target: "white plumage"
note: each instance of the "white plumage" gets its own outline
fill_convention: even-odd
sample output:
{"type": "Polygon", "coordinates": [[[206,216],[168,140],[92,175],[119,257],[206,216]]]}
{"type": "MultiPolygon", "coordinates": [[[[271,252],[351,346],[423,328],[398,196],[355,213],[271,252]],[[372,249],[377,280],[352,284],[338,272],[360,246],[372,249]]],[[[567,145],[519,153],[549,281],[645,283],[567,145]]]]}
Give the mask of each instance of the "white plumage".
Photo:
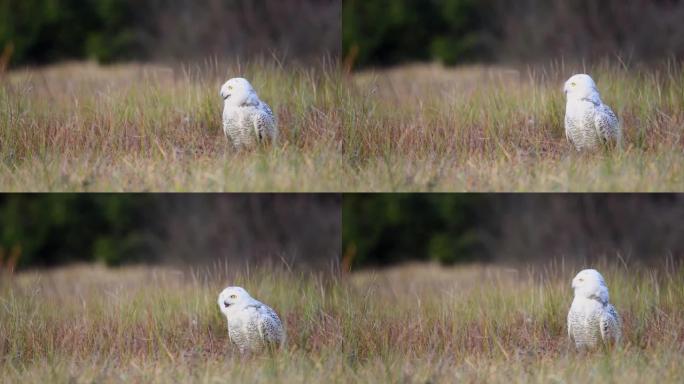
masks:
{"type": "Polygon", "coordinates": [[[285,333],[281,322],[275,311],[266,305],[254,299],[242,287],[227,287],[220,294],[218,298],[218,304],[222,313],[227,317],[229,339],[239,348],[241,353],[259,352],[265,349],[278,347],[285,343],[285,333]]]}
{"type": "Polygon", "coordinates": [[[564,89],[566,96],[565,132],[567,139],[573,144],[578,151],[595,149],[602,145],[619,146],[621,142],[621,130],[618,118],[610,108],[602,102],[596,84],[590,76],[585,74],[573,75],[565,84],[564,89]]]}
{"type": "Polygon", "coordinates": [[[250,83],[245,78],[234,78],[227,81],[220,89],[220,95],[224,99],[223,122],[223,129],[225,134],[232,142],[237,149],[253,147],[256,143],[273,142],[277,139],[278,131],[275,118],[269,106],[260,99],[250,83]]]}
{"type": "Polygon", "coordinates": [[[572,287],[574,291],[574,298],[568,314],[567,322],[569,338],[574,342],[577,349],[591,349],[603,344],[610,345],[619,343],[621,336],[621,320],[616,310],[609,302],[609,293],[603,277],[599,272],[593,269],[587,269],[579,272],[572,281],[572,287]]]}

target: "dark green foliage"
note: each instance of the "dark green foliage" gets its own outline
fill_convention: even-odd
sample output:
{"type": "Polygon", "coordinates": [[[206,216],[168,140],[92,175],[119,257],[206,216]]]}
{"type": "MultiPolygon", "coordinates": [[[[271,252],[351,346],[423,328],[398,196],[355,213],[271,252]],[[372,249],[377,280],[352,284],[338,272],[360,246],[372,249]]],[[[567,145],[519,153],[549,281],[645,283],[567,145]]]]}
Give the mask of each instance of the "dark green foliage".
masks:
{"type": "Polygon", "coordinates": [[[555,258],[587,264],[606,256],[638,260],[644,263],[661,263],[664,256],[680,259],[684,259],[684,239],[679,235],[684,217],[684,198],[677,195],[601,195],[581,194],[577,195],[475,194],[380,194],[376,195],[345,195],[342,209],[343,225],[342,235],[344,263],[347,268],[386,265],[409,261],[436,261],[446,264],[461,262],[544,262],[555,258]]]}
{"type": "Polygon", "coordinates": [[[218,260],[240,267],[248,264],[279,263],[285,262],[294,267],[328,269],[338,261],[341,247],[340,221],[340,198],[336,195],[247,194],[243,195],[159,194],[59,194],[23,195],[8,194],[0,196],[0,272],[5,269],[53,266],[77,262],[99,262],[109,265],[137,263],[165,263],[197,265],[212,265],[218,260]]]}
{"type": "MultiPolygon", "coordinates": [[[[322,54],[340,55],[340,0],[225,0],[207,1],[185,0],[0,0],[0,55],[7,49],[12,47],[11,65],[41,64],[64,60],[94,59],[103,62],[130,60],[191,60],[204,59],[208,56],[270,56],[275,52],[286,58],[319,60],[322,54]]],[[[0,57],[0,64],[7,58],[0,57]]]]}
{"type": "Polygon", "coordinates": [[[0,0],[0,50],[9,45],[13,46],[12,64],[32,63],[37,64],[66,59],[87,58],[107,62],[116,59],[130,58],[136,51],[136,44],[133,29],[133,8],[136,2],[127,0],[0,0]]]}
{"type": "Polygon", "coordinates": [[[14,251],[18,254],[18,267],[42,265],[47,266],[73,262],[98,260],[110,265],[138,261],[145,248],[144,231],[146,224],[145,208],[151,202],[146,196],[113,195],[44,194],[46,195],[5,195],[0,197],[0,249],[5,258],[14,251]]]}
{"type": "Polygon", "coordinates": [[[656,63],[667,57],[684,58],[684,1],[604,0],[353,0],[343,0],[343,53],[348,63],[358,68],[373,65],[393,65],[408,61],[440,61],[446,64],[454,64],[477,60],[529,63],[563,59],[579,62],[594,62],[619,56],[624,60],[647,63],[656,63]]]}
{"type": "Polygon", "coordinates": [[[382,194],[380,195],[345,195],[343,207],[343,240],[345,256],[351,258],[351,266],[382,265],[411,260],[432,260],[447,264],[466,261],[487,259],[478,227],[489,208],[487,198],[475,195],[382,194]]]}
{"type": "Polygon", "coordinates": [[[344,0],[343,5],[343,51],[346,57],[353,56],[355,64],[362,66],[371,64],[386,65],[411,60],[437,60],[450,64],[487,57],[489,48],[486,44],[493,28],[485,28],[491,20],[482,16],[490,9],[490,1],[464,0],[344,0]]]}

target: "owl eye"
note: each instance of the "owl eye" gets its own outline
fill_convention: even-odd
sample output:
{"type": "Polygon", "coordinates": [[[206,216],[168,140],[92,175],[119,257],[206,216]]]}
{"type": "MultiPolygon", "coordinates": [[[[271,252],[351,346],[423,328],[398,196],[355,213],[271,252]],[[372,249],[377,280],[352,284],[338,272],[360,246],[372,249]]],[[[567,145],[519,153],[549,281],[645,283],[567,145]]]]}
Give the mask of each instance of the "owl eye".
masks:
{"type": "Polygon", "coordinates": [[[570,85],[573,87],[577,86],[576,85],[575,81],[574,83],[573,81],[570,85]]]}
{"type": "MultiPolygon", "coordinates": [[[[231,90],[234,88],[232,86],[228,86],[228,89],[231,90]]],[[[573,83],[573,85],[574,85],[574,84],[573,83]]]]}
{"type": "Polygon", "coordinates": [[[580,283],[581,282],[585,280],[582,278],[579,279],[580,283]]]}
{"type": "Polygon", "coordinates": [[[236,299],[237,297],[237,295],[233,295],[235,294],[231,295],[230,296],[231,299],[236,299]]]}

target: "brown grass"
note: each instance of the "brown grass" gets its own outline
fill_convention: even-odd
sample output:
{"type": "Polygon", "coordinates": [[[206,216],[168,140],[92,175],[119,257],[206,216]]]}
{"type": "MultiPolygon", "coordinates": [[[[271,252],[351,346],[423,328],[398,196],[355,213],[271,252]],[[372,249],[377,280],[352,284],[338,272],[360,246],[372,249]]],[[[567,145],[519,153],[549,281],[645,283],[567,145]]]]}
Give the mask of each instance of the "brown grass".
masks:
{"type": "Polygon", "coordinates": [[[45,69],[9,73],[0,84],[0,190],[9,191],[480,191],[684,191],[684,71],[678,62],[667,62],[658,69],[627,68],[623,65],[607,63],[589,68],[560,65],[524,70],[478,66],[447,69],[434,65],[417,65],[382,71],[363,72],[344,78],[338,65],[325,62],[315,68],[283,67],[276,61],[226,64],[214,62],[176,68],[142,65],[103,67],[86,64],[67,64],[45,69]],[[615,109],[623,124],[626,142],[622,151],[577,154],[566,141],[563,129],[564,101],[560,89],[566,77],[578,71],[590,72],[597,81],[605,101],[615,109]],[[234,152],[221,131],[221,101],[216,92],[223,80],[237,75],[248,77],[278,116],[282,139],[276,147],[246,152],[234,152]]]}
{"type": "Polygon", "coordinates": [[[622,65],[606,63],[590,68],[560,64],[543,68],[518,70],[482,66],[447,69],[437,65],[415,65],[380,71],[368,71],[354,75],[351,82],[356,101],[353,109],[366,111],[356,115],[346,135],[349,160],[358,167],[358,184],[369,190],[513,191],[684,191],[684,108],[684,70],[679,62],[669,62],[656,69],[628,69],[622,65]],[[612,106],[621,119],[626,141],[623,151],[578,155],[565,140],[563,124],[565,103],[561,88],[566,78],[576,72],[588,72],[595,78],[606,103],[612,106]]]}
{"type": "Polygon", "coordinates": [[[61,381],[194,381],[211,382],[229,379],[256,382],[362,381],[451,382],[455,380],[474,382],[622,381],[627,382],[676,382],[683,372],[679,361],[684,348],[684,269],[669,265],[657,270],[606,263],[599,266],[608,280],[612,300],[624,318],[625,342],[617,350],[578,355],[569,345],[564,325],[572,294],[568,284],[576,269],[560,266],[545,268],[508,268],[475,265],[452,268],[412,265],[381,271],[358,272],[342,279],[317,274],[288,272],[277,268],[238,273],[225,265],[194,273],[166,268],[129,268],[114,270],[88,266],[3,276],[0,292],[0,369],[2,380],[28,382],[61,381]],[[287,325],[287,348],[274,356],[239,357],[228,341],[224,323],[215,304],[216,293],[227,284],[243,285],[256,297],[273,306],[287,325]]]}
{"type": "Polygon", "coordinates": [[[125,65],[102,67],[91,64],[65,64],[44,69],[12,72],[0,85],[0,125],[4,133],[0,139],[0,183],[2,190],[79,191],[111,191],[336,190],[341,189],[338,180],[328,174],[339,165],[341,150],[341,120],[336,105],[339,82],[336,66],[324,60],[317,68],[283,67],[276,62],[259,61],[246,64],[210,62],[197,65],[174,68],[146,65],[125,65]],[[236,152],[225,138],[221,126],[222,101],[218,95],[219,86],[228,78],[238,76],[249,78],[263,99],[271,105],[278,118],[282,141],[278,147],[248,152],[236,152]]]}

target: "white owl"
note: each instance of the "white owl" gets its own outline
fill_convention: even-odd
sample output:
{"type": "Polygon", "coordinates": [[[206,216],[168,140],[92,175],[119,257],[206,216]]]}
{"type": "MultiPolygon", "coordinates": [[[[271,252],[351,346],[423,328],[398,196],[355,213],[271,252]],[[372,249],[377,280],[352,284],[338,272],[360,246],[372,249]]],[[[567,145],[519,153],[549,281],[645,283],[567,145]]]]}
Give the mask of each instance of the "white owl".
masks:
{"type": "Polygon", "coordinates": [[[573,75],[565,84],[564,89],[566,96],[565,131],[566,137],[575,147],[577,151],[588,150],[593,150],[602,145],[619,146],[621,142],[621,130],[618,118],[610,108],[602,102],[596,84],[590,76],[585,74],[573,75]]]}
{"type": "Polygon", "coordinates": [[[572,287],[574,291],[574,298],[568,314],[567,322],[569,338],[574,342],[577,349],[591,349],[601,345],[612,345],[620,342],[621,336],[621,320],[616,310],[609,302],[609,293],[603,277],[599,272],[593,269],[586,269],[579,272],[572,281],[572,287]]]}
{"type": "Polygon", "coordinates": [[[251,297],[246,290],[240,287],[227,287],[219,294],[218,303],[221,311],[226,317],[228,325],[228,334],[230,339],[239,349],[241,353],[259,352],[265,349],[276,348],[285,343],[285,333],[281,321],[273,309],[251,297]]]}
{"type": "Polygon", "coordinates": [[[252,85],[244,78],[234,78],[227,81],[220,89],[220,96],[224,99],[223,122],[223,129],[225,134],[237,149],[253,147],[256,143],[273,142],[277,139],[278,131],[275,118],[269,106],[260,100],[252,85]]]}

